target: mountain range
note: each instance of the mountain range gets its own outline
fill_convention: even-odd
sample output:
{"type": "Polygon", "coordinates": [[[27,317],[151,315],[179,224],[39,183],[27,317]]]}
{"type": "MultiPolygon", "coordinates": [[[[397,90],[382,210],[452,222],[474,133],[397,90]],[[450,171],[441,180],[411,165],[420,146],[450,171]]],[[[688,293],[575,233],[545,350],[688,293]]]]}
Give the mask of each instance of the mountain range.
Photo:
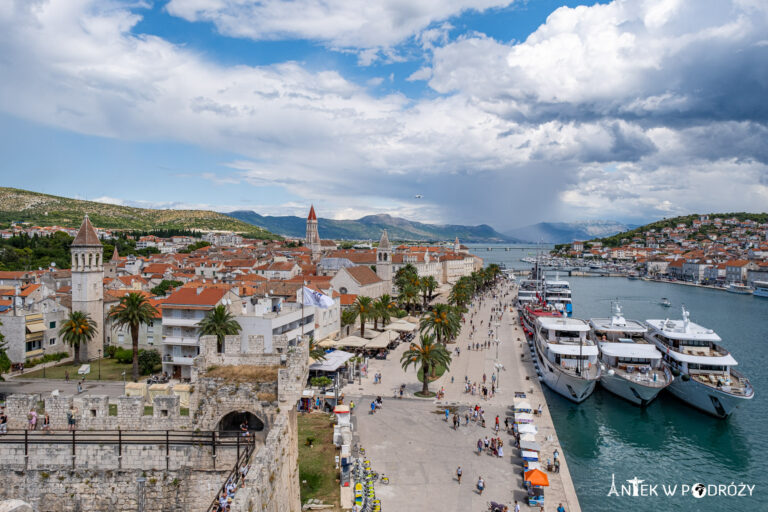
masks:
{"type": "Polygon", "coordinates": [[[504,233],[509,237],[534,242],[553,243],[551,244],[569,243],[575,240],[588,240],[601,237],[606,237],[636,228],[638,225],[631,225],[609,220],[596,220],[592,221],[562,222],[543,222],[511,230],[504,233]]]}
{"type": "MultiPolygon", "coordinates": [[[[502,234],[485,224],[475,226],[426,224],[384,214],[366,216],[355,220],[339,220],[318,218],[318,230],[321,238],[343,240],[379,240],[383,229],[387,229],[389,238],[393,240],[423,241],[452,240],[457,237],[463,242],[481,242],[485,243],[504,242],[520,242],[516,238],[502,234]]],[[[306,219],[296,216],[264,216],[252,211],[241,210],[227,213],[232,217],[287,237],[302,238],[306,235],[306,219]]]]}

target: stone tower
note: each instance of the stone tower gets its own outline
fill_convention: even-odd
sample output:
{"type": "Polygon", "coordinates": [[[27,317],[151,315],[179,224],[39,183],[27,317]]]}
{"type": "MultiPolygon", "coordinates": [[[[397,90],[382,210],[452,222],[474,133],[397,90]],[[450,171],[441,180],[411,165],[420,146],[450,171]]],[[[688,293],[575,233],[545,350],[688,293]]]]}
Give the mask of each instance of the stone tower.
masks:
{"type": "Polygon", "coordinates": [[[459,253],[461,249],[461,248],[458,237],[456,237],[454,243],[454,249],[453,249],[455,253],[459,253]]]}
{"type": "Polygon", "coordinates": [[[391,294],[392,290],[392,252],[386,229],[384,229],[378,245],[376,253],[376,273],[385,283],[385,293],[391,294]]]}
{"type": "Polygon", "coordinates": [[[113,278],[117,277],[117,268],[121,261],[118,253],[117,246],[115,246],[113,252],[111,259],[108,261],[104,267],[105,271],[105,276],[109,278],[113,278]]]}
{"type": "Polygon", "coordinates": [[[94,228],[86,215],[78,232],[71,246],[72,310],[87,313],[96,324],[97,328],[96,334],[86,347],[81,347],[81,356],[85,361],[99,357],[97,351],[103,348],[103,322],[104,318],[103,299],[103,281],[104,277],[103,254],[103,247],[94,228]]]}
{"type": "Polygon", "coordinates": [[[312,204],[307,220],[305,245],[312,251],[312,260],[316,259],[320,256],[321,246],[318,230],[318,222],[313,205],[312,204]]]}

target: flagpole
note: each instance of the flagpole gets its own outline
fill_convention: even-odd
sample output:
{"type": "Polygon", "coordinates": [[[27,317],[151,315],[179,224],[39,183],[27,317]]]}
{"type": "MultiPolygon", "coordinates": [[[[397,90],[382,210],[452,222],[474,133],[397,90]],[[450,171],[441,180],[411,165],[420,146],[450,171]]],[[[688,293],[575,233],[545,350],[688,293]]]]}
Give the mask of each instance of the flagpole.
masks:
{"type": "Polygon", "coordinates": [[[303,342],[304,334],[304,301],[305,303],[304,296],[304,289],[306,284],[305,280],[304,283],[302,287],[301,300],[301,322],[302,330],[301,337],[302,337],[301,341],[303,342]]]}

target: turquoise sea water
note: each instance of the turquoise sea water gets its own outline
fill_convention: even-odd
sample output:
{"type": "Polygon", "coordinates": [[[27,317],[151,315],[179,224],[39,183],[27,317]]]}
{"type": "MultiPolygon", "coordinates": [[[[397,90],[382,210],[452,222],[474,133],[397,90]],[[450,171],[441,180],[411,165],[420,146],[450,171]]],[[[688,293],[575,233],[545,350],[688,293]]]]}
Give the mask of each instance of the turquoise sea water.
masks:
{"type": "MultiPolygon", "coordinates": [[[[572,277],[568,279],[573,290],[574,316],[584,318],[610,316],[611,299],[621,300],[626,318],[642,320],[653,318],[680,318],[680,306],[684,303],[691,313],[691,320],[715,330],[739,363],[739,369],[749,377],[756,391],[755,398],[746,403],[727,420],[719,420],[700,413],[664,392],[647,409],[640,409],[599,388],[586,402],[576,405],[548,391],[547,399],[584,512],[621,510],[644,511],[692,511],[768,510],[768,300],[714,290],[673,284],[632,281],[622,278],[572,277]],[[728,485],[732,483],[755,485],[752,497],[707,496],[697,499],[690,494],[681,497],[681,486],[698,483],[728,485]],[[609,496],[613,474],[618,487],[635,477],[657,487],[658,496],[609,496]],[[664,496],[661,484],[678,486],[675,497],[664,496]],[[657,304],[661,297],[668,297],[674,306],[665,309],[657,304]]],[[[491,251],[501,262],[511,253],[491,251]]],[[[476,253],[490,261],[483,249],[476,253]]]]}

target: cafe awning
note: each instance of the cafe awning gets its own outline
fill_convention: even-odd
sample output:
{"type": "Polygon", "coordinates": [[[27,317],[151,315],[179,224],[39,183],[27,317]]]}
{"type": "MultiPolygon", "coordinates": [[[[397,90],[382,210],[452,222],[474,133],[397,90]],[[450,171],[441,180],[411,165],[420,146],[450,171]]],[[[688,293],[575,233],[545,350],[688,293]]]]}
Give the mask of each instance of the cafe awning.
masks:
{"type": "Polygon", "coordinates": [[[532,469],[534,470],[527,471],[524,476],[524,481],[528,482],[532,485],[537,486],[549,486],[548,478],[545,473],[538,469],[532,469]]]}
{"type": "Polygon", "coordinates": [[[318,361],[310,365],[309,369],[313,371],[321,371],[332,372],[336,371],[355,355],[354,354],[341,350],[337,350],[325,354],[325,359],[321,361],[318,361]]]}

